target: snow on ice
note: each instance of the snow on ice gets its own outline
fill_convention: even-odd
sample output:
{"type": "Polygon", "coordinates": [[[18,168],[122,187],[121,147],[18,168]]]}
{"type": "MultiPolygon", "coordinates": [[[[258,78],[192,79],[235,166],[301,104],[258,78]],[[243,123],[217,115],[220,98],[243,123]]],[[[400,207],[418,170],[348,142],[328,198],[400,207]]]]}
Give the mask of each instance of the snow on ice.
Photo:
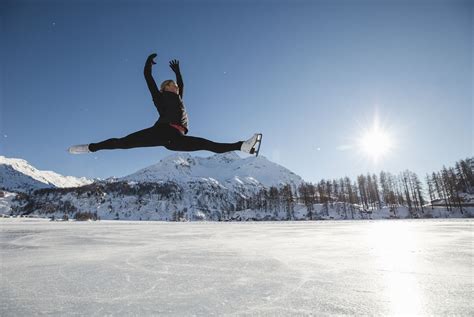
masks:
{"type": "Polygon", "coordinates": [[[110,221],[87,222],[51,222],[35,219],[0,219],[0,235],[2,267],[0,290],[0,316],[58,315],[77,314],[91,316],[116,315],[200,315],[313,315],[317,316],[338,315],[473,315],[472,244],[473,220],[404,220],[304,222],[186,223],[110,221]]]}

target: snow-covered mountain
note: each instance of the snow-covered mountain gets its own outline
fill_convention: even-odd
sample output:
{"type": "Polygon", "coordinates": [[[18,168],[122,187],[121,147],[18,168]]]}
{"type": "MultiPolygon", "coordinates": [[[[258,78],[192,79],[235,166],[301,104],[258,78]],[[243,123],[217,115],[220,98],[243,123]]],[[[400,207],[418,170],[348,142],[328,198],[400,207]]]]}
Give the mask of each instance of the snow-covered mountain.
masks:
{"type": "Polygon", "coordinates": [[[38,215],[44,217],[85,219],[90,218],[132,220],[279,220],[338,219],[377,219],[429,217],[472,217],[474,208],[467,206],[464,211],[459,210],[449,211],[439,207],[429,208],[427,205],[424,211],[412,211],[402,206],[395,208],[384,207],[379,210],[368,210],[356,204],[335,203],[307,205],[296,197],[298,192],[297,188],[303,182],[302,178],[285,168],[262,157],[241,158],[235,153],[218,154],[205,158],[192,156],[187,153],[177,153],[163,159],[158,163],[122,178],[110,178],[104,181],[92,182],[83,178],[65,177],[52,172],[38,171],[25,161],[0,157],[0,186],[9,191],[22,191],[26,194],[18,194],[0,191],[0,214],[19,215],[38,215]],[[30,193],[28,189],[44,188],[30,193]]]}
{"type": "Polygon", "coordinates": [[[44,188],[58,188],[77,187],[89,184],[94,182],[83,177],[79,178],[71,176],[64,176],[52,171],[42,171],[35,168],[23,159],[9,158],[0,155],[0,188],[17,192],[26,192],[32,190],[44,188]]]}
{"type": "MultiPolygon", "coordinates": [[[[255,205],[262,209],[265,191],[273,187],[280,189],[289,184],[294,190],[303,182],[302,178],[285,168],[262,157],[241,158],[234,152],[219,154],[204,158],[193,156],[187,153],[177,153],[164,158],[158,163],[122,178],[110,178],[105,181],[99,181],[77,188],[52,188],[34,192],[19,198],[11,207],[13,213],[42,215],[59,217],[65,214],[73,217],[79,213],[92,213],[103,219],[134,219],[167,220],[179,218],[193,219],[230,219],[236,211],[250,209],[255,205]]],[[[36,170],[24,161],[16,160],[4,166],[14,178],[3,173],[8,178],[8,188],[31,188],[33,183],[37,188],[48,187],[45,181],[39,182],[36,170]],[[14,162],[22,168],[13,169],[14,162]],[[20,178],[18,174],[29,177],[20,178]]],[[[5,177],[2,182],[7,183],[5,177]]]]}
{"type": "Polygon", "coordinates": [[[179,184],[184,184],[199,181],[203,181],[216,182],[225,187],[232,188],[246,186],[281,187],[282,185],[289,184],[295,188],[304,181],[302,178],[284,167],[270,161],[263,156],[257,157],[240,158],[234,151],[222,154],[217,154],[205,158],[192,156],[187,153],[179,153],[168,156],[156,164],[138,171],[119,180],[123,181],[144,182],[172,181],[179,184]]]}

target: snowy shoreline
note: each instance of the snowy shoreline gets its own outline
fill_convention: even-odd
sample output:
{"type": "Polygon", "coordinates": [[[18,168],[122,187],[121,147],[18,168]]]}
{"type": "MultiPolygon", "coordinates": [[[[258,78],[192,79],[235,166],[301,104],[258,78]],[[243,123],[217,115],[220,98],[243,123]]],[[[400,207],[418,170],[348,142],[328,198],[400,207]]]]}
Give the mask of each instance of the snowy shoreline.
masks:
{"type": "Polygon", "coordinates": [[[340,213],[330,208],[329,216],[316,215],[313,219],[307,219],[307,210],[303,207],[296,210],[294,219],[273,219],[269,217],[274,213],[267,213],[259,211],[247,210],[235,212],[233,219],[216,220],[203,218],[191,220],[183,219],[179,220],[161,219],[135,219],[132,217],[120,219],[106,218],[79,220],[71,218],[65,220],[61,218],[62,212],[54,213],[47,216],[35,215],[30,215],[24,216],[16,215],[0,214],[0,221],[7,219],[32,220],[30,221],[38,220],[62,222],[106,221],[121,222],[173,222],[208,223],[233,222],[237,223],[242,222],[259,222],[263,223],[268,222],[302,222],[306,221],[310,222],[345,221],[357,221],[372,220],[376,221],[385,220],[464,220],[474,219],[474,207],[468,207],[464,209],[464,214],[461,214],[460,210],[449,211],[445,208],[435,207],[433,211],[431,208],[425,208],[430,211],[425,213],[425,217],[411,217],[407,207],[400,207],[397,211],[398,217],[394,217],[389,208],[382,208],[382,210],[375,210],[371,213],[363,212],[359,212],[354,213],[355,218],[344,218],[340,213]]]}

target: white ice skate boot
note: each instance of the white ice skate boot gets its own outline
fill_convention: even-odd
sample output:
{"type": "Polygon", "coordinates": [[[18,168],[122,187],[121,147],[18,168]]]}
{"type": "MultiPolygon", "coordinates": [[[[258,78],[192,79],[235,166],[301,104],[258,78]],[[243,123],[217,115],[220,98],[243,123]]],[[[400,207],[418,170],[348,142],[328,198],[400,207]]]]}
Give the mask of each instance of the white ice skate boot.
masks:
{"type": "Polygon", "coordinates": [[[255,133],[251,138],[244,142],[243,143],[241,147],[241,151],[246,152],[244,153],[254,154],[258,155],[260,148],[262,138],[262,134],[260,133],[255,133]]]}
{"type": "Polygon", "coordinates": [[[71,146],[68,150],[69,153],[74,154],[79,154],[88,153],[92,152],[89,149],[89,144],[80,144],[82,145],[77,145],[71,146]]]}

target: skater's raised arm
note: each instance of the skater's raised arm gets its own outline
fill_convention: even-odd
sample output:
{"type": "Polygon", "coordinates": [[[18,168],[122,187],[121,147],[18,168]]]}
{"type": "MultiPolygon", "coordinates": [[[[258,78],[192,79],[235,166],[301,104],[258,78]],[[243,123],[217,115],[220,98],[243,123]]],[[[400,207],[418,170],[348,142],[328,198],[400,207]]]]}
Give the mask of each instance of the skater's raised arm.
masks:
{"type": "Polygon", "coordinates": [[[183,98],[184,86],[184,85],[180,71],[179,62],[179,61],[175,59],[171,61],[170,62],[170,67],[173,71],[175,73],[176,77],[177,84],[179,88],[179,94],[181,98],[183,98]]]}
{"type": "Polygon", "coordinates": [[[157,99],[160,94],[160,91],[159,91],[155,82],[152,76],[152,65],[156,63],[152,60],[158,55],[154,53],[149,56],[146,61],[144,69],[144,76],[148,87],[154,101],[157,99]]]}

